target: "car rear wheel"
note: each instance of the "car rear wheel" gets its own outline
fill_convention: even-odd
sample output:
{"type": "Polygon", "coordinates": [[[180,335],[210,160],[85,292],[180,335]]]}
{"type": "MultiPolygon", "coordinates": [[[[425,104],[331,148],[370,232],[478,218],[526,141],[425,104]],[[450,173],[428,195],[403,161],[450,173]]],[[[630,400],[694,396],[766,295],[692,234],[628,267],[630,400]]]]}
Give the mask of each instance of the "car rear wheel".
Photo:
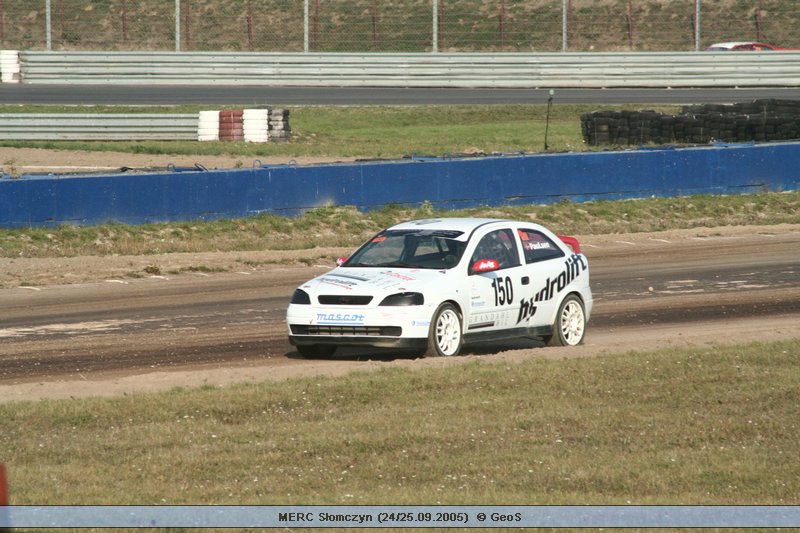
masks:
{"type": "Polygon", "coordinates": [[[327,359],[332,357],[336,350],[336,346],[328,345],[299,345],[295,347],[302,357],[309,359],[327,359]]]}
{"type": "Polygon", "coordinates": [[[428,342],[428,347],[425,353],[425,357],[455,356],[459,354],[463,341],[461,317],[456,307],[449,303],[442,303],[434,314],[431,324],[428,342]]]}
{"type": "Polygon", "coordinates": [[[581,344],[584,340],[586,325],[585,311],[582,301],[576,295],[570,295],[562,302],[553,325],[553,334],[549,337],[545,339],[548,346],[575,346],[581,344]]]}

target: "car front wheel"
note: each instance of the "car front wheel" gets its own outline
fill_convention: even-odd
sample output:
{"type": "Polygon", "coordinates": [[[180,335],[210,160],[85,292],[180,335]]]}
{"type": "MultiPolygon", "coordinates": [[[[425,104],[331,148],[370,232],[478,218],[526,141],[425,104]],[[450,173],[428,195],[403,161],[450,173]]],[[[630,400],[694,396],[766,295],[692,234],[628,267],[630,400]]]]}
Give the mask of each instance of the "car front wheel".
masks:
{"type": "Polygon", "coordinates": [[[434,313],[429,335],[428,346],[425,357],[455,356],[459,354],[463,342],[461,317],[456,307],[449,303],[443,303],[434,313]]]}
{"type": "Polygon", "coordinates": [[[581,344],[584,339],[586,327],[585,311],[582,301],[576,295],[570,295],[562,302],[553,325],[553,333],[550,337],[546,339],[548,346],[575,346],[581,344]]]}

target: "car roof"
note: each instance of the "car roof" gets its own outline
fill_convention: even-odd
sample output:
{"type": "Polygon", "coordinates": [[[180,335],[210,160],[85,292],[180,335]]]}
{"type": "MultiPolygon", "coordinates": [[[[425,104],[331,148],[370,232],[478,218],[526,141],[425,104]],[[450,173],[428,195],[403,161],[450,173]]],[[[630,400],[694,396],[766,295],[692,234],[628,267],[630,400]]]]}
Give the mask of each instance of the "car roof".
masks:
{"type": "Polygon", "coordinates": [[[748,41],[732,41],[728,42],[713,43],[710,47],[731,48],[735,46],[746,44],[750,44],[750,42],[748,41]]]}
{"type": "Polygon", "coordinates": [[[771,46],[770,44],[758,41],[732,41],[728,42],[724,42],[716,43],[712,44],[709,48],[729,49],[733,48],[737,46],[746,45],[771,46]]]}
{"type": "Polygon", "coordinates": [[[463,232],[462,238],[467,239],[474,230],[480,227],[490,225],[525,224],[533,228],[543,228],[540,225],[530,222],[515,221],[506,219],[486,218],[470,218],[466,217],[460,218],[456,217],[452,218],[443,217],[437,218],[414,220],[400,223],[387,229],[390,230],[399,230],[422,229],[438,231],[446,230],[463,232]]]}

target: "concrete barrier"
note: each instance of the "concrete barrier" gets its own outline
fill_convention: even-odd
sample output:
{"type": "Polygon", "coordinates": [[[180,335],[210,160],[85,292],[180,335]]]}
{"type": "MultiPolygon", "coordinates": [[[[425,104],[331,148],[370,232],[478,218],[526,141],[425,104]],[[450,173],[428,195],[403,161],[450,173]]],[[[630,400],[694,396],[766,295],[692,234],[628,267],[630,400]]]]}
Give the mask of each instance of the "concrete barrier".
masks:
{"type": "Polygon", "coordinates": [[[314,207],[329,205],[351,205],[363,210],[379,208],[390,203],[417,205],[425,201],[444,209],[511,204],[546,204],[566,200],[577,202],[606,199],[619,199],[700,194],[728,194],[796,190],[800,182],[800,143],[765,143],[582,153],[559,153],[462,158],[417,158],[399,161],[360,162],[304,166],[294,165],[272,165],[238,170],[206,171],[201,167],[173,172],[138,174],[0,177],[0,226],[15,227],[68,224],[85,225],[114,221],[131,224],[183,220],[204,220],[249,216],[267,212],[292,216],[314,207]]]}
{"type": "Polygon", "coordinates": [[[291,132],[288,122],[288,111],[283,109],[256,108],[258,109],[201,111],[197,114],[119,113],[0,113],[0,139],[7,140],[155,140],[242,141],[263,143],[272,140],[279,142],[288,140],[291,132]]]}

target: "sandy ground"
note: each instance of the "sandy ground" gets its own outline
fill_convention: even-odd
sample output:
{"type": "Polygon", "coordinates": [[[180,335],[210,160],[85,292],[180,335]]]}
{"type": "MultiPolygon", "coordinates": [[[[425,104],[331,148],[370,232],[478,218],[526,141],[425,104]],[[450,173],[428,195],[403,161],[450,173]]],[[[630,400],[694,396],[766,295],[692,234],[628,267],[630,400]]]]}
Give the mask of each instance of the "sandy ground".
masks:
{"type": "Polygon", "coordinates": [[[198,163],[209,169],[227,169],[253,166],[256,159],[263,164],[286,164],[292,162],[299,164],[309,164],[350,160],[346,158],[318,157],[264,157],[226,156],[158,155],[111,152],[70,151],[29,148],[12,148],[0,147],[0,162],[3,172],[7,175],[19,175],[33,173],[80,172],[111,171],[122,167],[137,168],[164,168],[171,164],[176,166],[190,167],[198,163]]]}
{"type": "Polygon", "coordinates": [[[451,367],[466,364],[517,364],[533,357],[555,359],[607,356],[617,353],[641,352],[643,357],[654,350],[694,348],[702,350],[713,350],[715,346],[752,342],[764,340],[764,331],[771,331],[770,341],[790,340],[800,337],[800,320],[795,316],[789,316],[721,321],[698,322],[690,325],[674,324],[616,329],[611,331],[591,330],[584,345],[571,348],[534,348],[504,349],[496,353],[467,354],[458,357],[425,359],[401,358],[390,360],[346,358],[323,361],[288,359],[260,364],[234,363],[223,365],[197,365],[190,369],[129,374],[102,374],[4,385],[0,384],[0,403],[22,401],[53,400],[92,397],[108,397],[166,391],[176,387],[193,388],[205,386],[224,387],[241,383],[279,382],[291,379],[333,377],[344,376],[354,372],[377,371],[396,367],[419,371],[431,368],[451,367]]]}
{"type": "MultiPolygon", "coordinates": [[[[219,328],[210,323],[191,330],[156,327],[125,333],[80,331],[67,337],[36,335],[18,345],[19,352],[4,350],[8,357],[22,361],[36,356],[46,363],[45,353],[54,352],[56,359],[85,353],[100,359],[120,361],[132,349],[136,359],[164,352],[164,360],[175,368],[159,364],[147,369],[105,369],[89,372],[74,371],[25,379],[0,380],[0,402],[133,394],[207,385],[222,387],[241,382],[258,382],[320,376],[338,376],[357,371],[369,371],[398,366],[415,370],[468,363],[511,364],[532,357],[557,358],[592,357],[635,350],[643,353],[665,348],[711,349],[720,344],[800,338],[800,288],[793,283],[783,288],[763,288],[715,295],[699,293],[673,294],[651,298],[639,294],[619,295],[610,301],[595,302],[599,314],[663,313],[643,323],[623,322],[607,327],[591,327],[585,344],[575,348],[541,348],[528,343],[468,351],[464,357],[433,359],[363,357],[350,355],[328,361],[302,360],[287,343],[282,320],[283,307],[255,322],[219,328]],[[723,309],[759,309],[767,302],[784,301],[785,311],[760,316],[757,310],[740,317],[677,318],[709,305],[723,309]],[[196,348],[202,357],[193,362],[173,352],[177,348],[196,348]]],[[[332,266],[324,263],[308,266],[293,265],[299,254],[335,256],[338,249],[278,253],[287,264],[264,264],[241,276],[242,259],[276,258],[276,252],[172,254],[134,257],[84,257],[64,259],[0,259],[0,278],[8,289],[0,289],[0,301],[9,306],[35,304],[34,293],[51,300],[54,305],[42,307],[43,314],[53,313],[52,324],[42,330],[58,331],[60,305],[81,313],[82,320],[99,321],[110,320],[129,305],[125,294],[143,295],[154,301],[152,314],[157,312],[161,296],[168,294],[171,302],[199,314],[191,295],[240,284],[239,279],[252,279],[252,283],[239,290],[243,310],[252,303],[245,302],[255,294],[267,298],[288,294],[299,278],[309,277],[332,266]],[[155,263],[164,267],[203,264],[226,268],[226,272],[211,275],[190,273],[146,279],[124,279],[124,271],[155,263]],[[80,302],[113,300],[106,310],[94,311],[80,302]],[[22,278],[38,280],[35,287],[19,288],[22,278]],[[179,288],[187,288],[185,297],[179,288]]],[[[800,225],[710,228],[646,234],[589,236],[581,239],[599,271],[625,273],[641,267],[642,252],[664,268],[670,263],[679,276],[702,256],[710,264],[725,263],[730,254],[739,255],[742,248],[766,238],[783,242],[784,250],[800,241],[800,225]],[[681,253],[670,252],[674,243],[681,243],[681,253]],[[631,268],[632,258],[638,258],[639,264],[631,268]]],[[[158,324],[170,324],[178,318],[172,313],[148,318],[158,324]]],[[[237,293],[232,288],[223,294],[232,303],[237,293]]],[[[212,304],[206,315],[213,318],[219,314],[212,304]]]]}
{"type": "MultiPolygon", "coordinates": [[[[303,250],[274,250],[227,252],[178,253],[128,256],[121,255],[56,258],[0,258],[0,289],[17,287],[22,284],[31,285],[33,290],[40,286],[59,284],[69,284],[131,279],[131,272],[140,275],[150,266],[157,266],[161,272],[171,273],[204,267],[203,270],[226,272],[246,272],[252,270],[251,264],[313,265],[322,268],[333,268],[333,263],[330,258],[348,255],[353,249],[332,247],[303,250]]],[[[736,226],[674,230],[663,232],[601,235],[575,235],[584,246],[584,250],[591,258],[594,248],[602,247],[604,255],[611,260],[618,254],[622,262],[632,246],[644,247],[666,241],[696,240],[699,247],[704,236],[713,236],[717,238],[734,238],[759,234],[777,234],[800,231],[797,225],[783,224],[768,226],[736,226]]]]}

